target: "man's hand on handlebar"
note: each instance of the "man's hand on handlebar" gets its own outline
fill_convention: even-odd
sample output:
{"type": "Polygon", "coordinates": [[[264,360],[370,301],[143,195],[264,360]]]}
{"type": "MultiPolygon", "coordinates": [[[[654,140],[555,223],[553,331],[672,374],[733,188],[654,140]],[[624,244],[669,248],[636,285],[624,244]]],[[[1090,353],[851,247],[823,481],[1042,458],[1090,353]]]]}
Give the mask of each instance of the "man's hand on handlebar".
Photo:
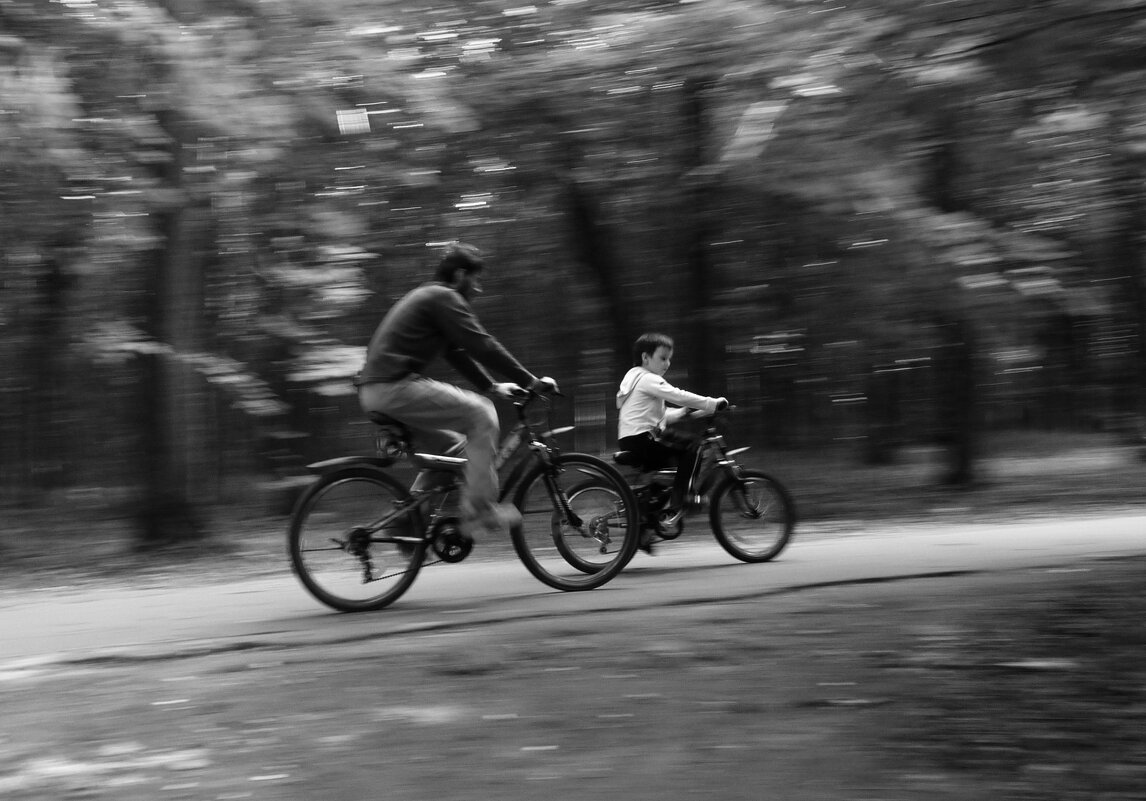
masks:
{"type": "Polygon", "coordinates": [[[535,380],[527,390],[514,382],[506,382],[494,383],[489,390],[490,394],[503,399],[521,400],[528,397],[531,392],[541,395],[560,394],[555,379],[544,377],[535,380]]]}
{"type": "Polygon", "coordinates": [[[531,386],[530,390],[539,394],[547,395],[554,394],[560,394],[556,380],[550,377],[542,377],[535,380],[531,386]]]}
{"type": "Polygon", "coordinates": [[[512,382],[500,382],[493,384],[490,388],[489,392],[496,397],[507,400],[521,398],[528,394],[527,390],[512,382]]]}

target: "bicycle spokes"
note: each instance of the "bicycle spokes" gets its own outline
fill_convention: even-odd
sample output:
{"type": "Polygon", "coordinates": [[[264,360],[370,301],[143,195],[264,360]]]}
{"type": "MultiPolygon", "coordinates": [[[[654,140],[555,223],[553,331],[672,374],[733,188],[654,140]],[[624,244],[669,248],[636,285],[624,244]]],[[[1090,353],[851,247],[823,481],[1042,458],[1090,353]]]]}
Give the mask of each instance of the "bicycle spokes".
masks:
{"type": "Polygon", "coordinates": [[[795,521],[795,509],[790,497],[784,487],[771,477],[758,471],[744,470],[741,476],[728,480],[713,491],[710,508],[710,522],[718,543],[733,556],[745,562],[767,562],[784,550],[791,536],[795,521]]]}
{"type": "Polygon", "coordinates": [[[733,495],[737,508],[744,517],[748,519],[759,519],[765,515],[766,511],[762,498],[750,498],[746,484],[742,484],[735,489],[733,495]]]}
{"type": "Polygon", "coordinates": [[[426,547],[418,511],[401,485],[375,470],[351,466],[321,477],[301,500],[292,520],[289,536],[292,567],[309,591],[326,604],[343,611],[358,611],[381,608],[400,596],[410,585],[422,565],[426,547]]]}
{"type": "Polygon", "coordinates": [[[373,563],[370,553],[370,547],[372,535],[369,529],[364,527],[353,527],[343,541],[332,537],[331,541],[337,545],[344,551],[358,560],[362,569],[362,583],[369,583],[375,580],[373,573],[373,563]]]}
{"type": "Polygon", "coordinates": [[[624,517],[620,509],[614,509],[611,511],[597,515],[590,519],[588,526],[581,529],[581,537],[593,540],[599,544],[599,550],[600,554],[606,554],[612,542],[612,529],[624,530],[624,517]]]}
{"type": "Polygon", "coordinates": [[[515,502],[523,512],[523,523],[514,540],[515,549],[529,570],[544,583],[562,590],[588,589],[602,584],[623,569],[635,549],[639,521],[636,502],[622,476],[598,458],[585,454],[560,454],[551,465],[539,465],[532,474],[527,474],[515,494],[515,502]]]}

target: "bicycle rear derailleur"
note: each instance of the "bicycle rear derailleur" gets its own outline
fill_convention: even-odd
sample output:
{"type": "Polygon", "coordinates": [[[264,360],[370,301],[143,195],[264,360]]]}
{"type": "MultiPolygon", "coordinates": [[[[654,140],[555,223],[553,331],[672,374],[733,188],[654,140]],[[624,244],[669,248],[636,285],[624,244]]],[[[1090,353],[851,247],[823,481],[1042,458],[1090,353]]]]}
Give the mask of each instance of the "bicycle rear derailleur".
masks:
{"type": "Polygon", "coordinates": [[[450,563],[456,563],[461,561],[469,555],[473,548],[473,539],[461,530],[461,525],[459,519],[455,517],[443,517],[434,522],[430,531],[432,547],[436,555],[443,561],[450,563]]]}

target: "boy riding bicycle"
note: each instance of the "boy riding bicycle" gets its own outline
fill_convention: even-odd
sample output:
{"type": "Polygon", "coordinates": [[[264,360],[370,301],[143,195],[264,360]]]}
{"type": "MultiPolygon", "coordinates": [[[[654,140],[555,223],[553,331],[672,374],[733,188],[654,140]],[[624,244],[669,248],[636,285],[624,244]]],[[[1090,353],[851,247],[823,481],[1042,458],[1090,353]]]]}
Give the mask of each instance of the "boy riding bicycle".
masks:
{"type": "MultiPolygon", "coordinates": [[[[636,339],[633,352],[634,365],[623,378],[616,396],[619,412],[618,427],[618,446],[635,454],[644,473],[676,466],[677,472],[671,497],[667,505],[667,525],[673,525],[684,512],[687,502],[688,483],[698,451],[698,439],[679,435],[669,438],[663,436],[666,429],[684,420],[691,413],[698,416],[709,416],[729,403],[726,399],[703,396],[675,387],[663,378],[671,363],[674,347],[673,340],[665,334],[647,333],[636,339]],[[667,408],[666,403],[675,404],[678,408],[667,408]]],[[[651,538],[642,540],[642,549],[651,553],[651,538]]]]}

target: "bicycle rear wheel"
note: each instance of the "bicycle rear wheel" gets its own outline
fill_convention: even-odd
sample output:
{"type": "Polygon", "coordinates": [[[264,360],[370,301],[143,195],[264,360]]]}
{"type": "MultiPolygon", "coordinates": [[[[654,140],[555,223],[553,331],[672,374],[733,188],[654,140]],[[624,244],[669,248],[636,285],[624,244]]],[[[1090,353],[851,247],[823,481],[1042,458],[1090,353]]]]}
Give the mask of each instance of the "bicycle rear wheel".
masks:
{"type": "Polygon", "coordinates": [[[288,537],[289,553],[292,569],[306,589],[319,601],[339,611],[352,612],[378,610],[394,602],[412,585],[423,563],[427,546],[419,513],[415,511],[389,520],[400,502],[408,498],[408,491],[392,477],[375,469],[351,466],[321,476],[300,498],[292,515],[288,537]]]}
{"type": "Polygon", "coordinates": [[[620,573],[632,558],[639,543],[639,513],[630,488],[618,471],[602,460],[589,454],[566,453],[555,455],[552,467],[539,463],[524,476],[514,497],[514,503],[522,513],[523,525],[512,530],[512,541],[517,554],[529,572],[548,586],[567,591],[586,590],[601,586],[620,573]]]}
{"type": "Polygon", "coordinates": [[[789,542],[796,522],[795,504],[787,490],[774,478],[756,470],[742,470],[739,477],[730,475],[716,487],[711,496],[710,521],[716,540],[729,554],[744,562],[757,563],[769,561],[781,553],[789,542]]]}

